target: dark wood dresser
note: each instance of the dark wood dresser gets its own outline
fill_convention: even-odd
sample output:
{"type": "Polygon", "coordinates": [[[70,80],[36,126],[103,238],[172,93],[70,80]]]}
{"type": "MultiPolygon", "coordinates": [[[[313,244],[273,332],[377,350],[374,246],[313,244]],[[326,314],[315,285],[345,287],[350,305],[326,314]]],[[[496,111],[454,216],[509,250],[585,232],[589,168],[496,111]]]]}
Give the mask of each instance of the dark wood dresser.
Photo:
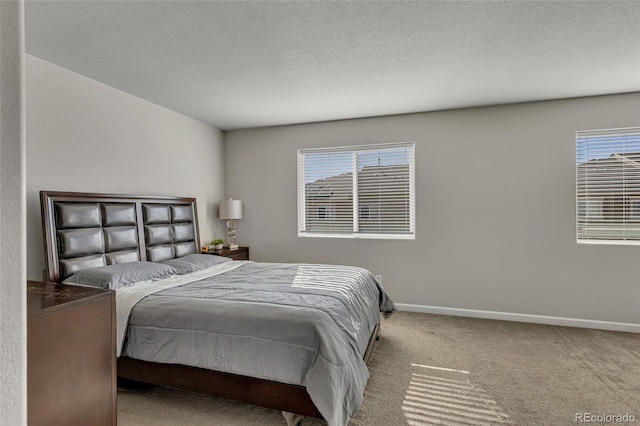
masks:
{"type": "Polygon", "coordinates": [[[27,281],[27,400],[28,422],[30,426],[116,425],[116,368],[115,345],[116,338],[115,319],[115,300],[113,291],[89,287],[27,281]]]}

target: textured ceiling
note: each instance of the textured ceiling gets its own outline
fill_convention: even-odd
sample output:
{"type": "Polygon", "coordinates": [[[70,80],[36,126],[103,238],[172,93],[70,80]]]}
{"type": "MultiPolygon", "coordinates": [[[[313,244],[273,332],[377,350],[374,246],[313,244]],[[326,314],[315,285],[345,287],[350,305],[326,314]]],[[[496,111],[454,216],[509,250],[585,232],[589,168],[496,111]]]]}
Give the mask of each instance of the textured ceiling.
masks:
{"type": "Polygon", "coordinates": [[[225,130],[274,125],[386,115],[486,105],[640,91],[640,2],[634,1],[498,1],[352,2],[322,1],[270,2],[218,1],[204,2],[162,1],[140,2],[102,1],[27,1],[25,7],[27,53],[124,91],[225,130]]]}

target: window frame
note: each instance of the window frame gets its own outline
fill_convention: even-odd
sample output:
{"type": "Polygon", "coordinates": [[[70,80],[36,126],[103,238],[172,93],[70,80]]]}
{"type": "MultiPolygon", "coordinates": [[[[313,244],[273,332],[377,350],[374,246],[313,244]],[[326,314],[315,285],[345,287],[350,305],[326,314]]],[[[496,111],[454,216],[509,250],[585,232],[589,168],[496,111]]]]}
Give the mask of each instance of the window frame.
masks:
{"type": "Polygon", "coordinates": [[[640,175],[638,161],[640,154],[640,127],[577,131],[575,135],[576,140],[575,150],[575,207],[576,243],[581,244],[622,245],[640,245],[640,215],[634,215],[635,206],[640,200],[640,175]],[[588,204],[599,203],[599,207],[595,209],[588,204]],[[620,189],[608,190],[618,184],[620,189]]]}
{"type": "Polygon", "coordinates": [[[381,239],[414,240],[416,235],[415,226],[415,142],[396,142],[392,143],[382,143],[319,148],[297,149],[297,186],[298,198],[297,202],[298,216],[298,237],[309,238],[336,238],[359,239],[381,239]],[[357,159],[357,153],[362,152],[395,148],[410,148],[409,169],[409,232],[403,233],[359,232],[359,224],[360,208],[370,203],[360,203],[358,195],[357,159]],[[311,154],[348,153],[352,153],[352,186],[353,203],[352,216],[353,228],[351,232],[338,233],[324,232],[314,232],[306,230],[306,209],[304,173],[304,166],[305,156],[311,154]]]}

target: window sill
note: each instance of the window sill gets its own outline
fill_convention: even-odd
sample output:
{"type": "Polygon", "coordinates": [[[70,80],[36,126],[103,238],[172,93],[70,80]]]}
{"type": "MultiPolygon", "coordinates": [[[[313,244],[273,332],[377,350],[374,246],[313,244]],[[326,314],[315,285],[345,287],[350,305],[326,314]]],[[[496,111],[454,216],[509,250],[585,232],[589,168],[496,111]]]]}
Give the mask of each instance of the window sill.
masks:
{"type": "Polygon", "coordinates": [[[415,234],[346,234],[302,233],[298,233],[298,237],[305,238],[329,238],[352,239],[369,239],[392,240],[415,240],[415,234]]]}

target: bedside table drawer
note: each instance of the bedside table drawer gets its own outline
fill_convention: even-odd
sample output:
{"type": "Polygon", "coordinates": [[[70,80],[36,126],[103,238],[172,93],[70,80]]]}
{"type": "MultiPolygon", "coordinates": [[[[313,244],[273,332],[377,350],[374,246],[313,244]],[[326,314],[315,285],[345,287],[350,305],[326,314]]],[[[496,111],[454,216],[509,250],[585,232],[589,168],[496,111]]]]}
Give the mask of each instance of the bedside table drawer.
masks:
{"type": "Polygon", "coordinates": [[[238,252],[240,253],[228,254],[226,257],[230,258],[234,260],[249,260],[247,252],[238,252]]]}
{"type": "Polygon", "coordinates": [[[209,254],[221,256],[230,258],[234,260],[249,260],[249,247],[240,247],[235,250],[229,250],[229,248],[225,248],[217,250],[210,250],[204,254],[209,254]]]}

